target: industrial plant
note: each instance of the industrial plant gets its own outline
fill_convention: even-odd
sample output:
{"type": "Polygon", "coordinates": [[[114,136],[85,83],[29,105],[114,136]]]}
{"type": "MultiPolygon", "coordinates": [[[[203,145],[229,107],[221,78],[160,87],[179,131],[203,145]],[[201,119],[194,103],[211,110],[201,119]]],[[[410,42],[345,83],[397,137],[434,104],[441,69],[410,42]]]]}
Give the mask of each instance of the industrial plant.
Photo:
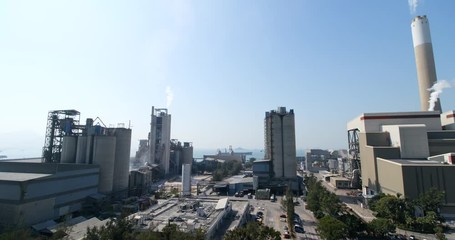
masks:
{"type": "Polygon", "coordinates": [[[139,148],[136,153],[134,163],[138,165],[137,169],[133,169],[130,174],[129,188],[133,195],[138,195],[150,193],[152,183],[166,177],[176,176],[182,174],[182,185],[186,186],[191,179],[187,172],[191,170],[191,166],[193,159],[193,147],[191,142],[181,142],[176,139],[171,139],[171,116],[166,108],[158,108],[152,107],[151,121],[150,124],[151,128],[147,139],[143,139],[139,140],[139,148]]]}
{"type": "Polygon", "coordinates": [[[347,125],[348,135],[351,179],[360,172],[361,174],[362,190],[366,205],[373,196],[382,193],[394,195],[398,194],[406,198],[415,199],[432,188],[445,192],[445,196],[441,213],[445,218],[455,218],[455,190],[452,185],[455,180],[455,167],[451,157],[455,155],[455,124],[454,111],[442,112],[441,104],[439,98],[430,92],[432,87],[436,82],[436,73],[428,20],[427,16],[418,16],[413,19],[411,25],[420,96],[421,112],[400,112],[364,113],[350,121],[347,125]]]}
{"type": "Polygon", "coordinates": [[[55,110],[48,113],[45,141],[41,162],[16,162],[4,161],[0,162],[2,177],[0,183],[2,189],[10,189],[1,193],[0,200],[0,224],[11,224],[32,225],[48,220],[53,220],[81,211],[88,197],[97,197],[99,193],[111,198],[123,198],[128,196],[129,162],[131,139],[131,130],[122,126],[117,128],[106,127],[100,119],[87,118],[84,125],[80,123],[80,112],[73,110],[55,110]],[[98,124],[93,123],[98,120],[98,124]]]}
{"type": "MultiPolygon", "coordinates": [[[[193,158],[193,143],[171,139],[171,115],[166,108],[151,108],[150,130],[146,139],[140,139],[138,148],[132,162],[134,168],[130,170],[131,145],[132,129],[121,124],[116,127],[107,127],[100,118],[88,118],[81,123],[79,110],[51,110],[47,116],[44,147],[39,162],[0,160],[0,225],[10,225],[33,226],[35,230],[40,231],[70,218],[90,216],[99,218],[120,217],[120,212],[127,214],[139,231],[152,230],[160,231],[171,222],[176,224],[181,231],[191,231],[198,228],[206,230],[206,239],[211,239],[223,225],[228,225],[230,230],[243,225],[249,219],[251,194],[245,199],[239,199],[206,195],[211,176],[204,176],[202,180],[192,176],[193,158]],[[170,187],[176,194],[159,201],[152,195],[166,188],[166,179],[177,182],[170,187]],[[206,186],[201,192],[199,186],[206,186]]],[[[380,193],[400,195],[413,200],[434,187],[445,193],[441,214],[447,218],[455,218],[455,164],[455,111],[442,112],[441,103],[437,95],[431,94],[430,90],[437,80],[428,20],[427,16],[416,16],[411,24],[420,96],[420,111],[398,112],[364,113],[347,123],[348,150],[330,151],[318,149],[309,149],[299,171],[296,150],[295,118],[293,108],[288,111],[285,106],[264,113],[264,159],[253,161],[251,170],[240,176],[230,176],[217,183],[210,182],[213,186],[213,193],[238,196],[240,192],[256,193],[257,200],[269,199],[276,200],[275,195],[283,195],[288,188],[299,195],[304,191],[302,172],[326,171],[324,176],[337,188],[362,189],[363,203],[368,207],[369,200],[380,193]]],[[[204,160],[213,162],[234,161],[245,163],[246,157],[250,152],[235,153],[230,146],[229,151],[212,155],[204,155],[204,160]]]]}

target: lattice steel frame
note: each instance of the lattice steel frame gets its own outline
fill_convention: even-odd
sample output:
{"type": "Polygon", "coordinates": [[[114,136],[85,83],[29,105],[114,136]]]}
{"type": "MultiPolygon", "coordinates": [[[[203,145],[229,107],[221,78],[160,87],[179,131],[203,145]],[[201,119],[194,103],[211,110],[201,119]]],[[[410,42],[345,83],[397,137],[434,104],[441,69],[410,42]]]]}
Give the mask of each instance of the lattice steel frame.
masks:
{"type": "Polygon", "coordinates": [[[79,125],[80,117],[80,112],[73,110],[56,110],[48,112],[47,125],[45,139],[45,143],[43,148],[42,157],[42,162],[49,163],[56,163],[60,162],[60,157],[62,149],[62,144],[63,136],[74,135],[78,134],[79,130],[75,127],[79,125]],[[71,123],[70,127],[66,126],[71,123]]]}

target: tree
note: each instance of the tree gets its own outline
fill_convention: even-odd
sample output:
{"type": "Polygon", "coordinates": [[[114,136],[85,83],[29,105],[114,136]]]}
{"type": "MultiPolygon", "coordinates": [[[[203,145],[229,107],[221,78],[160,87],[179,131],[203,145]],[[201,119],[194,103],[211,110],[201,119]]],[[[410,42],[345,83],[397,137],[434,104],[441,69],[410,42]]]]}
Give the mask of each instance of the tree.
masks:
{"type": "Polygon", "coordinates": [[[0,240],[8,240],[27,239],[35,239],[32,234],[31,230],[30,230],[26,228],[17,228],[15,229],[1,229],[0,234],[0,240]]]}
{"type": "Polygon", "coordinates": [[[102,226],[99,228],[95,226],[92,228],[88,227],[86,235],[83,240],[134,240],[135,238],[134,234],[133,223],[129,220],[125,218],[118,218],[116,219],[112,219],[107,222],[106,225],[102,226]]]}
{"type": "Polygon", "coordinates": [[[376,202],[374,206],[374,210],[377,212],[377,216],[379,217],[391,219],[395,224],[401,223],[405,223],[406,204],[405,200],[392,195],[385,195],[376,202]]]}
{"type": "Polygon", "coordinates": [[[286,192],[286,198],[283,204],[286,210],[288,227],[288,228],[293,236],[294,230],[294,224],[293,226],[294,218],[294,213],[295,213],[293,197],[292,191],[291,190],[289,185],[286,192]]]}
{"type": "Polygon", "coordinates": [[[224,237],[225,240],[281,240],[280,232],[277,231],[270,227],[262,225],[260,225],[256,222],[249,222],[245,227],[237,228],[233,230],[228,231],[224,237]]]}
{"type": "Polygon", "coordinates": [[[381,218],[377,218],[368,223],[367,227],[369,232],[373,234],[374,236],[379,237],[385,237],[386,234],[390,232],[395,232],[395,230],[396,226],[390,221],[387,219],[381,218]]]}
{"type": "Polygon", "coordinates": [[[444,197],[444,192],[440,191],[435,188],[431,188],[423,194],[418,197],[414,202],[416,206],[420,207],[423,211],[425,216],[428,212],[431,212],[436,213],[438,218],[440,219],[441,217],[439,214],[439,210],[442,204],[444,197]]]}
{"type": "Polygon", "coordinates": [[[366,224],[363,222],[357,217],[351,214],[347,213],[348,214],[344,214],[339,217],[339,220],[346,224],[347,228],[348,237],[352,239],[353,239],[359,235],[358,233],[366,230],[366,224]]]}
{"type": "Polygon", "coordinates": [[[317,225],[317,230],[322,238],[328,240],[337,240],[346,238],[348,236],[348,232],[346,224],[335,218],[331,216],[323,216],[319,221],[317,225]]]}
{"type": "Polygon", "coordinates": [[[328,192],[325,192],[320,200],[321,210],[326,214],[335,217],[339,216],[338,215],[340,211],[341,213],[341,202],[338,196],[336,194],[326,191],[328,192]]]}

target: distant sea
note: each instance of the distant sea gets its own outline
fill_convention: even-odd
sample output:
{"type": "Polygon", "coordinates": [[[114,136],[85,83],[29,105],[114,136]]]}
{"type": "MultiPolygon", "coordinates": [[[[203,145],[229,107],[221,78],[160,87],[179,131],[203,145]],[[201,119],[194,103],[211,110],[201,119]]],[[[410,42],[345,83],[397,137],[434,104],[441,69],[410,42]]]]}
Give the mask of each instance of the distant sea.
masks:
{"type": "MultiPolygon", "coordinates": [[[[253,155],[248,155],[247,154],[246,159],[254,158],[260,160],[260,159],[264,159],[264,150],[260,149],[250,149],[236,148],[238,149],[233,149],[235,153],[236,152],[251,152],[252,154],[253,155]]],[[[218,153],[217,149],[199,149],[195,148],[193,151],[193,157],[196,158],[203,158],[203,155],[214,155],[218,153]]],[[[305,156],[305,150],[303,149],[297,149],[296,155],[299,156],[305,156]]],[[[227,149],[219,149],[222,152],[226,152],[229,150],[227,149]]]]}

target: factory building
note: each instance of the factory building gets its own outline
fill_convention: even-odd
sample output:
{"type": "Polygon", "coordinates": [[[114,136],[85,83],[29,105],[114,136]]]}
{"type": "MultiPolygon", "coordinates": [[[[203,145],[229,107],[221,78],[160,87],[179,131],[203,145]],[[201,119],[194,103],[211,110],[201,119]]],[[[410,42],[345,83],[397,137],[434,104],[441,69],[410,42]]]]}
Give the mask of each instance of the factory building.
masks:
{"type": "Polygon", "coordinates": [[[98,193],[98,189],[100,165],[76,164],[41,163],[21,162],[0,162],[0,225],[23,226],[28,226],[52,219],[57,219],[72,213],[81,209],[86,197],[98,193]]]}
{"type": "Polygon", "coordinates": [[[316,149],[311,149],[306,152],[306,167],[307,171],[312,172],[318,172],[318,171],[323,169],[327,169],[326,165],[327,165],[328,160],[331,156],[330,152],[328,150],[316,149]]]}
{"type": "Polygon", "coordinates": [[[82,203],[90,196],[99,196],[99,193],[115,198],[127,197],[128,191],[130,147],[131,141],[131,130],[121,126],[117,128],[106,127],[100,119],[95,119],[103,125],[95,124],[94,119],[88,118],[85,124],[79,124],[80,113],[75,110],[55,110],[48,113],[45,142],[41,162],[0,162],[0,183],[2,191],[0,195],[0,214],[6,217],[0,216],[2,224],[21,224],[26,225],[35,224],[41,221],[54,220],[62,216],[69,216],[73,213],[81,210],[82,203]]]}
{"type": "Polygon", "coordinates": [[[288,112],[287,112],[285,107],[279,107],[278,109],[267,112],[264,120],[265,150],[264,161],[255,161],[253,164],[253,175],[257,176],[258,188],[270,188],[274,192],[284,192],[289,185],[293,191],[299,191],[300,187],[299,181],[297,179],[297,164],[296,157],[295,132],[294,113],[292,109],[288,112]]]}
{"type": "Polygon", "coordinates": [[[291,109],[288,113],[285,107],[279,107],[277,111],[273,110],[269,112],[266,112],[265,123],[265,159],[270,159],[272,163],[273,173],[274,178],[296,178],[296,157],[295,134],[294,111],[291,109]]]}
{"type": "Polygon", "coordinates": [[[169,174],[178,175],[178,174],[182,174],[182,166],[185,164],[192,164],[193,160],[193,147],[191,142],[183,142],[183,144],[179,141],[176,139],[172,139],[171,141],[170,156],[170,165],[169,174]]]}
{"type": "Polygon", "coordinates": [[[158,204],[147,210],[133,214],[129,218],[134,220],[139,229],[158,231],[162,231],[163,228],[170,223],[176,224],[179,230],[187,232],[192,232],[197,229],[205,230],[205,239],[215,239],[215,236],[223,236],[222,230],[233,229],[243,225],[247,222],[249,213],[250,206],[248,200],[238,200],[234,201],[227,198],[217,199],[206,199],[182,198],[180,199],[170,199],[158,204]],[[236,215],[230,215],[234,213],[236,215]]]}
{"type": "Polygon", "coordinates": [[[426,111],[422,112],[365,113],[347,123],[348,130],[356,129],[358,134],[358,146],[360,157],[363,194],[367,199],[379,193],[394,194],[400,194],[407,198],[413,199],[426,192],[431,188],[435,188],[446,193],[441,211],[442,215],[446,217],[455,217],[455,189],[451,186],[455,179],[455,165],[452,164],[451,157],[455,151],[455,131],[451,130],[455,123],[452,111],[441,114],[435,111],[426,111]]]}
{"type": "Polygon", "coordinates": [[[149,157],[148,164],[158,164],[161,170],[164,175],[169,175],[170,163],[171,129],[171,116],[166,108],[156,108],[152,107],[151,123],[151,127],[149,135],[149,157]]]}
{"type": "Polygon", "coordinates": [[[136,170],[134,170],[130,171],[129,180],[129,190],[130,194],[128,195],[139,196],[149,193],[151,189],[149,188],[151,187],[153,183],[152,172],[153,172],[151,168],[147,166],[143,166],[136,170]]]}

